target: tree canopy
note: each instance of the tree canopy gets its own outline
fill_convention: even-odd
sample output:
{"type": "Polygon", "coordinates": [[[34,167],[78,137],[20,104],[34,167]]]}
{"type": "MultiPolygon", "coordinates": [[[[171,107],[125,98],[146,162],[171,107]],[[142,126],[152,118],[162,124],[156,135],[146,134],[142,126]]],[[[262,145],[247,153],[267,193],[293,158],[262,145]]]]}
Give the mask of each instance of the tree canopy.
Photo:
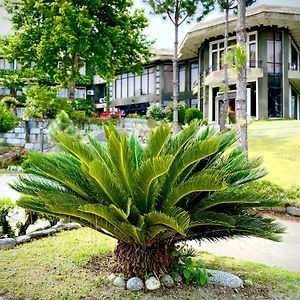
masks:
{"type": "Polygon", "coordinates": [[[76,79],[79,74],[80,68],[86,64],[95,67],[98,75],[104,78],[113,78],[116,70],[125,71],[129,70],[135,72],[141,70],[142,64],[149,56],[149,47],[151,43],[147,41],[146,36],[142,33],[148,22],[142,10],[132,10],[133,1],[129,0],[118,1],[114,0],[55,0],[51,1],[47,0],[4,0],[5,7],[11,17],[14,33],[5,37],[2,47],[3,54],[8,60],[17,59],[25,67],[32,67],[32,61],[35,61],[35,68],[42,70],[54,78],[57,83],[74,88],[76,79]]]}

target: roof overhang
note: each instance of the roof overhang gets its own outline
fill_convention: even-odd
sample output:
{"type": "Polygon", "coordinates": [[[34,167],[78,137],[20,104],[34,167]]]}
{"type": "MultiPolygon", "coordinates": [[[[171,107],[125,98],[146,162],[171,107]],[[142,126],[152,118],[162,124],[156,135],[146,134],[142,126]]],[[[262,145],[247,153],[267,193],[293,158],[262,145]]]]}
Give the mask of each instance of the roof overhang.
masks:
{"type": "MultiPolygon", "coordinates": [[[[277,26],[281,28],[287,28],[298,47],[300,48],[300,8],[280,6],[261,5],[247,10],[246,21],[246,28],[249,29],[258,26],[277,26]]],[[[180,46],[179,51],[181,60],[195,57],[198,53],[198,50],[204,41],[217,36],[224,35],[224,23],[225,25],[224,17],[223,17],[209,21],[204,21],[199,23],[188,32],[180,46]]],[[[229,19],[229,33],[234,33],[236,29],[237,18],[236,15],[232,15],[229,19]]]]}

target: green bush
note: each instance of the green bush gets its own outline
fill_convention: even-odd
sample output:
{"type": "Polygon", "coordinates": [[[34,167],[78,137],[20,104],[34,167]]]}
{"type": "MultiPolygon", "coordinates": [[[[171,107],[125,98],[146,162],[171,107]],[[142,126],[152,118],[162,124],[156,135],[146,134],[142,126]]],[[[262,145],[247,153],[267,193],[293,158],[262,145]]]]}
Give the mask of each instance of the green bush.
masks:
{"type": "Polygon", "coordinates": [[[75,122],[80,125],[82,125],[87,122],[88,118],[87,119],[85,111],[72,111],[70,114],[70,118],[75,122]]]}
{"type": "Polygon", "coordinates": [[[148,108],[146,114],[147,117],[156,120],[162,120],[165,116],[163,109],[159,103],[152,103],[148,108]]]}
{"type": "Polygon", "coordinates": [[[72,108],[76,111],[84,111],[86,115],[86,116],[91,117],[93,112],[95,112],[95,108],[91,100],[89,99],[80,98],[75,98],[71,104],[72,108]]]}
{"type": "Polygon", "coordinates": [[[15,115],[11,109],[7,108],[5,104],[1,103],[0,104],[0,133],[3,133],[11,130],[17,125],[18,121],[17,117],[15,115]]]}
{"type": "Polygon", "coordinates": [[[7,108],[14,108],[12,107],[16,106],[17,102],[16,98],[10,96],[6,96],[2,98],[0,102],[1,103],[5,104],[7,108]]]}
{"type": "Polygon", "coordinates": [[[190,108],[186,110],[185,117],[185,121],[188,125],[189,124],[194,120],[203,120],[203,114],[199,109],[195,108],[190,108]]]}
{"type": "Polygon", "coordinates": [[[9,212],[9,210],[14,208],[14,204],[10,198],[0,198],[0,238],[5,237],[14,237],[14,233],[6,218],[9,212]]]}
{"type": "Polygon", "coordinates": [[[50,141],[50,142],[55,143],[57,142],[57,134],[63,132],[73,136],[78,135],[77,129],[75,127],[73,123],[70,119],[67,113],[63,110],[62,110],[56,117],[54,121],[51,124],[48,131],[48,137],[50,141]]]}
{"type": "MultiPolygon", "coordinates": [[[[185,105],[181,103],[179,103],[178,106],[178,120],[179,124],[184,125],[185,121],[185,117],[186,111],[185,105]]],[[[166,111],[168,111],[168,113],[166,115],[166,119],[170,122],[174,121],[173,120],[173,103],[167,107],[166,111]]]]}

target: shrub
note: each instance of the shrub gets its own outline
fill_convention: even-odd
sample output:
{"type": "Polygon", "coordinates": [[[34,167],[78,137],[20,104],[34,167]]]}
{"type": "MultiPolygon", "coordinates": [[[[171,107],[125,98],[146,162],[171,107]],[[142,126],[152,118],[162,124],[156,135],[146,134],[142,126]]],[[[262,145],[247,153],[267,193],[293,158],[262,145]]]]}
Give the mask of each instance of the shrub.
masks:
{"type": "Polygon", "coordinates": [[[203,114],[199,109],[195,108],[190,108],[186,110],[185,117],[185,121],[188,125],[189,124],[194,120],[203,120],[203,114]]]}
{"type": "Polygon", "coordinates": [[[89,99],[79,98],[75,98],[71,104],[74,110],[84,111],[86,114],[86,116],[91,117],[93,112],[95,112],[95,108],[91,100],[89,99]]]}
{"type": "Polygon", "coordinates": [[[14,208],[14,203],[8,198],[0,198],[0,238],[5,237],[14,237],[14,233],[6,218],[10,210],[14,208]]]}
{"type": "Polygon", "coordinates": [[[57,141],[56,137],[58,133],[63,132],[74,136],[78,135],[77,130],[66,112],[62,110],[56,117],[54,121],[51,124],[48,131],[48,137],[51,143],[56,143],[57,141]]]}
{"type": "Polygon", "coordinates": [[[72,111],[70,114],[70,118],[75,122],[80,125],[82,125],[87,122],[88,118],[87,119],[86,115],[84,111],[72,111]]]}
{"type": "Polygon", "coordinates": [[[165,116],[163,109],[159,103],[152,103],[148,108],[146,114],[147,117],[156,120],[162,120],[165,116]]]}
{"type": "Polygon", "coordinates": [[[136,137],[127,138],[125,131],[120,135],[115,127],[111,125],[104,130],[107,142],[105,146],[89,137],[90,146],[71,136],[60,133],[57,137],[66,152],[46,154],[35,152],[30,153],[31,164],[26,172],[35,176],[21,177],[13,184],[13,188],[24,195],[17,203],[23,208],[73,220],[119,240],[115,252],[116,261],[121,271],[127,276],[145,276],[150,273],[158,273],[170,270],[174,258],[172,254],[178,242],[207,239],[213,241],[239,236],[255,236],[278,241],[284,229],[271,219],[256,212],[253,208],[282,205],[263,194],[244,190],[239,187],[265,175],[265,171],[260,168],[260,160],[249,160],[244,152],[234,147],[236,139],[235,131],[218,132],[210,128],[204,131],[198,132],[199,122],[194,122],[176,136],[172,137],[170,126],[162,124],[151,132],[147,145],[143,148],[136,137]]]}
{"type": "MultiPolygon", "coordinates": [[[[180,103],[178,105],[178,120],[179,124],[183,125],[185,122],[185,117],[186,109],[184,104],[180,103]]],[[[174,121],[173,120],[173,103],[166,108],[167,109],[165,110],[169,112],[166,114],[166,119],[170,122],[174,121]]]]}
{"type": "Polygon", "coordinates": [[[0,133],[3,133],[11,130],[17,125],[18,121],[17,117],[15,115],[12,110],[7,108],[5,104],[1,103],[0,104],[0,133]]]}
{"type": "Polygon", "coordinates": [[[17,102],[16,98],[10,96],[6,96],[2,98],[0,102],[6,105],[7,108],[14,108],[12,107],[16,106],[17,102]]]}

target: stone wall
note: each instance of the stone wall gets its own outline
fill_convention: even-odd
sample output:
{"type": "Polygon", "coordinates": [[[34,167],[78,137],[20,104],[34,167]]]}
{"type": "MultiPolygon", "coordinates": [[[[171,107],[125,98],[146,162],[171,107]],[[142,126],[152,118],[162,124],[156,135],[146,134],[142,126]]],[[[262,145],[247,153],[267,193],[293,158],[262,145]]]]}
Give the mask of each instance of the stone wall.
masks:
{"type": "MultiPolygon", "coordinates": [[[[47,136],[47,129],[53,120],[47,120],[43,122],[41,121],[31,120],[27,122],[23,121],[16,127],[12,130],[6,133],[0,133],[0,143],[5,143],[18,146],[23,146],[28,149],[40,150],[41,144],[41,133],[43,130],[44,146],[45,151],[49,148],[47,136]]],[[[117,126],[119,132],[125,129],[128,134],[134,133],[138,136],[141,142],[145,143],[148,137],[150,127],[157,126],[158,122],[151,122],[151,125],[148,120],[142,119],[134,119],[124,118],[117,126]]],[[[79,130],[82,135],[88,133],[100,140],[105,140],[103,127],[98,125],[92,125],[86,124],[83,129],[79,130]]]]}

